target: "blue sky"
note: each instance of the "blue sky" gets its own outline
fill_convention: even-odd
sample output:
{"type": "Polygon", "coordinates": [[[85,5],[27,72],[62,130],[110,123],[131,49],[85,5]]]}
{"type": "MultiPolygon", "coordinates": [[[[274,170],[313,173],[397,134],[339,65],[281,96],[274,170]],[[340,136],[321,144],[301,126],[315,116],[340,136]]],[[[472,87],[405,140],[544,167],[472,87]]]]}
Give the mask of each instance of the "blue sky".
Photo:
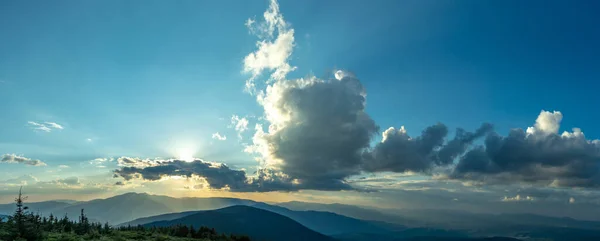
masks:
{"type": "MultiPolygon", "coordinates": [[[[0,109],[0,154],[13,154],[43,161],[46,167],[0,163],[0,172],[8,179],[30,174],[41,180],[53,180],[73,176],[83,179],[94,176],[108,176],[102,182],[110,182],[111,170],[118,167],[116,159],[123,156],[146,158],[180,158],[184,153],[215,162],[226,163],[233,168],[256,169],[255,155],[244,152],[245,147],[253,144],[254,124],[268,125],[263,107],[255,96],[244,91],[244,84],[251,74],[244,72],[244,57],[256,50],[257,36],[243,24],[250,18],[260,22],[269,1],[68,1],[46,2],[3,1],[0,5],[0,109]],[[233,114],[249,120],[248,129],[239,135],[231,121],[233,114]],[[28,122],[59,124],[63,129],[38,130],[28,122]],[[97,168],[88,163],[95,158],[111,158],[107,168],[97,168]],[[227,140],[211,138],[217,132],[227,140]],[[59,164],[71,167],[59,169],[59,164]]],[[[451,133],[458,127],[473,131],[484,122],[493,123],[497,132],[505,136],[511,128],[532,127],[541,110],[560,111],[564,117],[560,126],[560,133],[579,126],[590,141],[600,137],[597,90],[600,77],[600,57],[597,2],[517,1],[280,1],[280,8],[295,37],[292,55],[285,61],[298,68],[286,76],[291,79],[313,75],[319,78],[331,78],[336,70],[350,71],[359,79],[367,93],[366,112],[384,132],[389,126],[405,126],[410,135],[417,136],[428,126],[440,122],[448,126],[451,133]]],[[[261,81],[268,79],[268,73],[261,73],[261,81]]],[[[370,141],[377,144],[382,137],[376,137],[370,141]]]]}

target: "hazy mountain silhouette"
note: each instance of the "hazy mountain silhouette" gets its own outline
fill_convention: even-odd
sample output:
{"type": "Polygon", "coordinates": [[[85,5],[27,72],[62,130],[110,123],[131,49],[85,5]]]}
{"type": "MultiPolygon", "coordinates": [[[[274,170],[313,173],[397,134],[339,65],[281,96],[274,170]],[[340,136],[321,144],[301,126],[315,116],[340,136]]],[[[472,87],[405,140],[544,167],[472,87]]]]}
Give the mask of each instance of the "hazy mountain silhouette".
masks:
{"type": "Polygon", "coordinates": [[[401,239],[397,239],[393,241],[522,241],[519,239],[504,237],[497,237],[475,238],[470,238],[450,237],[410,237],[412,238],[401,239]]]}
{"type": "MultiPolygon", "coordinates": [[[[542,238],[560,240],[566,240],[570,237],[578,237],[578,240],[600,239],[600,222],[576,220],[571,218],[548,217],[530,214],[487,214],[450,210],[412,210],[380,209],[340,204],[327,204],[296,202],[281,203],[275,206],[249,200],[229,198],[181,198],[135,193],[129,193],[109,198],[78,202],[71,202],[54,201],[26,203],[30,211],[47,217],[51,213],[60,218],[66,214],[72,219],[76,219],[84,208],[90,221],[109,222],[113,225],[131,221],[133,225],[151,222],[180,219],[204,210],[211,210],[238,205],[246,205],[270,211],[287,217],[314,231],[343,240],[394,240],[399,238],[420,237],[453,237],[475,236],[504,236],[530,238],[542,238]],[[447,230],[464,230],[464,232],[447,232],[447,230]]],[[[14,212],[15,204],[0,204],[0,214],[9,215],[14,212]]]]}
{"type": "Polygon", "coordinates": [[[334,203],[335,204],[327,204],[304,202],[293,201],[291,202],[278,203],[277,206],[285,207],[291,210],[302,211],[310,211],[308,210],[330,212],[358,219],[383,222],[396,224],[388,228],[396,228],[394,226],[401,225],[411,227],[419,227],[424,225],[421,221],[387,213],[382,212],[378,210],[362,207],[350,205],[334,203]]]}
{"type": "MultiPolygon", "coordinates": [[[[104,222],[108,222],[112,224],[117,224],[133,220],[138,218],[178,212],[216,209],[234,205],[244,204],[251,205],[257,202],[248,200],[229,198],[175,198],[166,196],[154,195],[143,193],[127,193],[104,199],[97,199],[88,201],[78,202],[71,204],[62,202],[52,201],[33,203],[26,203],[32,212],[39,212],[44,215],[55,214],[53,215],[61,217],[66,214],[71,218],[75,218],[79,216],[81,209],[84,209],[88,217],[91,221],[104,222]]],[[[0,207],[0,214],[12,214],[15,208],[14,204],[2,204],[0,207]]]]}
{"type": "Polygon", "coordinates": [[[154,222],[163,221],[169,221],[181,218],[198,213],[199,211],[188,211],[186,212],[172,213],[153,216],[140,218],[127,222],[116,225],[117,226],[133,226],[142,225],[154,222]]]}
{"type": "Polygon", "coordinates": [[[387,222],[412,227],[433,227],[449,229],[493,229],[501,227],[528,226],[540,226],[563,227],[600,230],[600,222],[579,220],[565,217],[554,217],[531,214],[497,214],[475,213],[464,211],[436,209],[379,209],[340,204],[325,204],[301,202],[288,202],[277,204],[280,206],[286,207],[292,210],[313,210],[334,212],[346,216],[366,220],[374,220],[387,222]]]}
{"type": "Polygon", "coordinates": [[[240,205],[215,210],[203,211],[177,219],[166,221],[161,221],[149,223],[143,226],[152,227],[169,226],[179,224],[192,225],[195,227],[205,226],[214,228],[220,232],[232,234],[243,234],[248,236],[255,240],[288,241],[299,241],[303,240],[320,241],[332,241],[335,239],[312,230],[289,218],[282,215],[258,208],[240,205]]]}
{"type": "MultiPolygon", "coordinates": [[[[54,213],[54,215],[64,215],[64,212],[62,212],[62,209],[71,205],[70,203],[60,201],[56,201],[52,201],[36,202],[26,203],[26,206],[29,207],[29,211],[36,213],[39,213],[43,215],[49,215],[50,213],[54,213]]],[[[10,203],[8,204],[0,204],[0,214],[10,215],[14,212],[16,207],[14,203],[10,203]]]]}
{"type": "Polygon", "coordinates": [[[295,211],[282,207],[270,205],[262,203],[258,203],[253,206],[256,207],[277,213],[288,217],[315,231],[328,235],[334,235],[348,233],[388,233],[392,231],[386,227],[373,222],[352,218],[331,212],[313,211],[295,211]]]}

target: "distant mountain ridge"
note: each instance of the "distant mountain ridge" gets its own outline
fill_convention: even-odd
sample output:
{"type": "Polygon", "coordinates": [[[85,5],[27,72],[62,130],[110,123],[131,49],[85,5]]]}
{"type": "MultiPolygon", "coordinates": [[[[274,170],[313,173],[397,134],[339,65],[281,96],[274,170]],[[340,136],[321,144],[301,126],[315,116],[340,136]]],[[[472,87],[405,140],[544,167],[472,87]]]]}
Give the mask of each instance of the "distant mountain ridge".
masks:
{"type": "Polygon", "coordinates": [[[262,209],[248,206],[237,205],[215,210],[201,211],[181,218],[168,221],[159,221],[146,224],[143,226],[150,227],[154,227],[169,226],[178,224],[191,225],[198,227],[202,226],[215,228],[217,231],[230,234],[243,234],[248,236],[255,240],[288,241],[301,241],[305,240],[318,241],[334,241],[335,239],[312,230],[304,226],[288,217],[262,209]]]}
{"type": "MultiPolygon", "coordinates": [[[[140,193],[128,193],[108,198],[70,203],[55,201],[26,203],[30,211],[46,216],[51,213],[59,217],[67,215],[72,219],[77,217],[83,208],[90,221],[108,222],[114,225],[129,222],[133,225],[158,221],[167,221],[181,219],[194,214],[199,211],[220,209],[231,206],[242,205],[258,208],[285,216],[314,231],[345,241],[385,241],[400,240],[414,236],[446,238],[460,238],[476,236],[506,236],[528,238],[555,238],[555,240],[565,240],[569,237],[577,237],[581,240],[600,240],[600,222],[551,217],[527,214],[504,214],[498,215],[449,210],[389,210],[341,204],[329,204],[294,202],[282,203],[271,205],[250,200],[230,198],[178,198],[140,193]]],[[[15,204],[0,204],[0,214],[11,215],[15,208],[15,204]]]]}
{"type": "MultiPolygon", "coordinates": [[[[262,209],[288,217],[314,231],[327,235],[339,235],[349,233],[389,233],[393,231],[380,224],[352,218],[329,212],[309,211],[295,211],[282,207],[261,203],[257,203],[250,206],[252,207],[262,209]]],[[[173,213],[141,218],[128,222],[120,224],[117,226],[138,225],[144,225],[152,222],[165,221],[169,221],[181,218],[201,212],[199,211],[188,211],[190,212],[173,213]]]]}
{"type": "MultiPolygon", "coordinates": [[[[244,204],[251,205],[257,202],[249,200],[229,198],[175,198],[166,196],[154,195],[143,193],[128,193],[104,199],[96,199],[88,201],[77,202],[72,204],[61,202],[51,201],[32,203],[26,203],[30,211],[34,212],[38,212],[44,215],[54,214],[56,216],[62,216],[67,215],[71,218],[77,217],[83,208],[91,221],[104,222],[108,222],[112,224],[117,224],[133,220],[138,218],[178,212],[216,209],[235,205],[244,204]]],[[[0,214],[12,214],[15,208],[14,204],[0,204],[0,214]]]]}

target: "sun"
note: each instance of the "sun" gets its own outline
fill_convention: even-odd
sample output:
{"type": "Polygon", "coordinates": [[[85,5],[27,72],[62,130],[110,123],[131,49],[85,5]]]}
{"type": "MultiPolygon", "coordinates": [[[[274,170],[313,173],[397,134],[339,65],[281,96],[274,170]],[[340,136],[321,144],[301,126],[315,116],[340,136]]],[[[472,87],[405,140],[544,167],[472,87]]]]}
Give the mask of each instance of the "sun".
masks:
{"type": "Polygon", "coordinates": [[[185,161],[190,162],[194,161],[194,157],[195,151],[189,148],[178,148],[176,153],[177,157],[177,159],[185,161]]]}

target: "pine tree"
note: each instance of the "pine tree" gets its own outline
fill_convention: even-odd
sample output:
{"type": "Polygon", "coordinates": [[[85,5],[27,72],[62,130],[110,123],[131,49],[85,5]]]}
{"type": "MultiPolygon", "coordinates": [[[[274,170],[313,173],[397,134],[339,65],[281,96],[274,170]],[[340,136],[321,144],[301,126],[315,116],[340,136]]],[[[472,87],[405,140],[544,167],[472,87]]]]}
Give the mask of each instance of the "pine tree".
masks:
{"type": "Polygon", "coordinates": [[[23,237],[25,235],[26,229],[25,231],[25,226],[26,218],[25,213],[28,208],[27,206],[24,206],[24,200],[28,197],[23,197],[22,194],[22,186],[19,190],[19,192],[18,196],[15,200],[17,208],[15,211],[14,215],[12,217],[14,221],[15,225],[14,229],[16,236],[17,234],[17,238],[23,237]]]}
{"type": "Polygon", "coordinates": [[[103,233],[105,234],[109,234],[111,230],[111,229],[108,222],[107,221],[104,225],[103,229],[103,233]]]}

